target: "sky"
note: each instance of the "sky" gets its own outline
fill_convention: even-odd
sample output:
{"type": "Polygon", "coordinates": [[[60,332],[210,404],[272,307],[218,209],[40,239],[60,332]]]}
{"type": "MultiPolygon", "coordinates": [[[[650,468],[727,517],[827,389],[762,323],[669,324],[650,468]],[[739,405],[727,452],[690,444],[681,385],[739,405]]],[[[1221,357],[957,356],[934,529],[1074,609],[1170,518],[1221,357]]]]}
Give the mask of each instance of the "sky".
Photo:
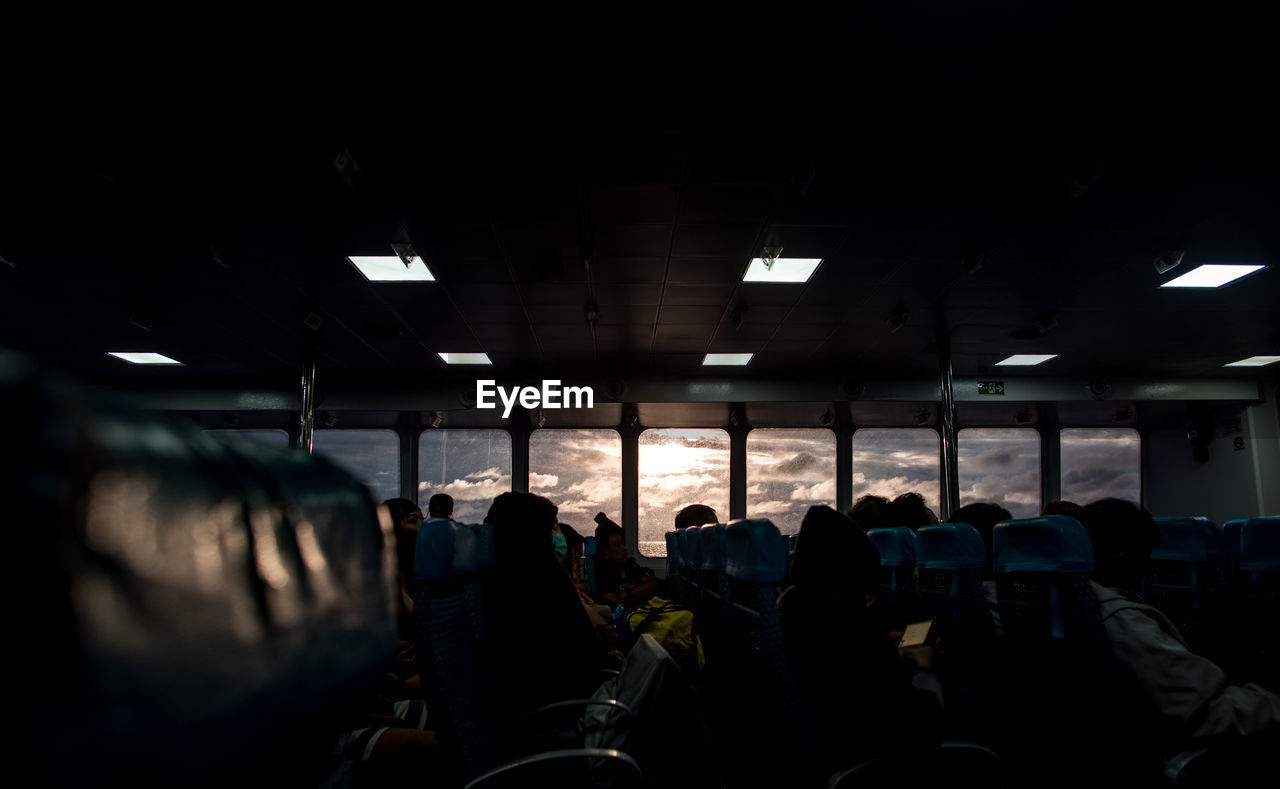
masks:
{"type": "MultiPolygon", "coordinates": [[[[664,533],[672,528],[675,512],[691,503],[710,505],[726,522],[729,508],[729,437],[724,430],[666,428],[645,430],[639,438],[639,544],[644,555],[665,556],[664,533]]],[[[835,503],[835,434],[824,428],[754,429],[747,438],[747,517],[767,517],[785,533],[795,532],[810,505],[835,503]]],[[[594,515],[601,511],[621,523],[621,438],[613,429],[535,430],[530,439],[530,490],[551,499],[560,509],[560,519],[588,537],[595,530],[594,515]]],[[[427,498],[439,491],[455,499],[455,519],[465,522],[482,522],[495,495],[511,489],[511,444],[506,430],[427,430],[420,437],[418,499],[425,512],[427,498]]],[[[996,502],[1017,518],[1037,516],[1042,506],[1039,434],[1030,428],[966,428],[959,432],[960,503],[996,502]]],[[[939,433],[929,428],[866,428],[853,435],[853,500],[868,494],[890,497],[909,491],[919,492],[936,513],[941,499],[939,433]]],[[[1072,429],[1061,431],[1062,497],[1083,504],[1108,496],[1140,500],[1140,442],[1133,429],[1072,429]]],[[[390,430],[317,430],[314,450],[333,459],[368,485],[379,501],[399,495],[398,437],[390,430]]],[[[283,432],[259,438],[278,441],[283,432]]]]}

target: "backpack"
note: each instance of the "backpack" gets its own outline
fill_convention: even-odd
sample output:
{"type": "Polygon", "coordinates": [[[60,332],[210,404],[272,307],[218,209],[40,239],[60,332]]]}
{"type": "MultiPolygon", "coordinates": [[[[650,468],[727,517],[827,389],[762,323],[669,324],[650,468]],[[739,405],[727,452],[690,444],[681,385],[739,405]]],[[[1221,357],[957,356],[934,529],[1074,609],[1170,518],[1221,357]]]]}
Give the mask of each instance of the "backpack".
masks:
{"type": "Polygon", "coordinates": [[[626,632],[619,635],[625,647],[629,648],[638,641],[641,635],[648,634],[664,648],[688,675],[701,669],[705,662],[702,642],[698,635],[693,611],[686,606],[655,596],[625,613],[623,620],[626,632]]]}

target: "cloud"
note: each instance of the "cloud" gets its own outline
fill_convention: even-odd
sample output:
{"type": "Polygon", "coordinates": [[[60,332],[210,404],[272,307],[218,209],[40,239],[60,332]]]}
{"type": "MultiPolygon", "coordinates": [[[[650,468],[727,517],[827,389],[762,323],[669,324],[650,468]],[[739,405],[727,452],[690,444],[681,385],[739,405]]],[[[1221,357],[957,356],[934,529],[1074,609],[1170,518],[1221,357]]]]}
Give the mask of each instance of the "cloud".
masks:
{"type": "Polygon", "coordinates": [[[530,471],[529,478],[529,484],[531,489],[536,488],[555,488],[559,482],[559,477],[554,474],[541,474],[530,471]]]}
{"type": "Polygon", "coordinates": [[[819,470],[819,474],[825,473],[827,469],[818,467],[826,465],[811,453],[806,451],[797,454],[787,459],[772,465],[769,470],[772,476],[785,477],[809,476],[804,473],[819,470]]]}

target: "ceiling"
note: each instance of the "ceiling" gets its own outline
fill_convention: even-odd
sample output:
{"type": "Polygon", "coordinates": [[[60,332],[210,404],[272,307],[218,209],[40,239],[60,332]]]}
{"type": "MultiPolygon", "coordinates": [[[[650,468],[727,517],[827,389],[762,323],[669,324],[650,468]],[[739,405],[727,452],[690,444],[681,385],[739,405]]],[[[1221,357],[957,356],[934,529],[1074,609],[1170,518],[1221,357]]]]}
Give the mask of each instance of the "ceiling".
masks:
{"type": "MultiPolygon", "coordinates": [[[[131,115],[9,145],[0,237],[0,344],[34,354],[92,382],[255,385],[295,381],[311,345],[326,381],[380,387],[489,377],[935,375],[945,337],[957,376],[984,375],[1011,353],[1061,353],[1044,366],[1002,375],[1204,377],[1276,375],[1221,366],[1253,354],[1280,354],[1280,210],[1275,146],[1252,109],[1270,77],[1244,70],[1224,82],[1203,69],[1100,64],[1076,38],[1080,22],[1023,8],[988,27],[945,13],[921,22],[870,3],[874,13],[858,33],[868,45],[832,80],[799,79],[796,91],[739,103],[709,85],[670,92],[625,93],[565,112],[548,111],[556,95],[502,101],[464,88],[456,108],[402,124],[357,129],[352,106],[315,111],[320,120],[282,128],[222,104],[207,124],[131,115]],[[395,241],[410,241],[435,274],[436,283],[369,284],[344,256],[388,253],[395,241]],[[741,283],[745,266],[767,246],[824,262],[803,286],[741,283]],[[1161,290],[1158,283],[1209,262],[1267,264],[1272,267],[1221,290],[1161,290]],[[106,352],[158,351],[184,362],[181,368],[133,368],[106,352]],[[485,351],[494,367],[447,368],[436,353],[485,351]],[[702,368],[707,352],[753,352],[747,369],[702,368]],[[1171,248],[1186,250],[1181,268],[1160,276],[1151,261],[1171,248]],[[713,106],[678,110],[702,93],[713,106]],[[337,158],[354,160],[359,173],[341,173],[337,158]]],[[[194,98],[196,115],[214,101],[194,98]]]]}

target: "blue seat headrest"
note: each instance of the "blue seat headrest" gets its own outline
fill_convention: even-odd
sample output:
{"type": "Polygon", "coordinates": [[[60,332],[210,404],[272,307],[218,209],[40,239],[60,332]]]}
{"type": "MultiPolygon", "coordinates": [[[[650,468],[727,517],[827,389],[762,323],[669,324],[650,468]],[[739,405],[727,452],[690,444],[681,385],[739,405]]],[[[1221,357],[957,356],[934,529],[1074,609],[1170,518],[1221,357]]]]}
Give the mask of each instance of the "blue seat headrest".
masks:
{"type": "Polygon", "coordinates": [[[889,567],[916,567],[916,534],[909,527],[890,527],[869,530],[867,534],[880,553],[882,566],[889,567]]]}
{"type": "Polygon", "coordinates": [[[683,531],[684,549],[683,555],[687,566],[700,569],[702,565],[702,545],[699,528],[694,527],[691,527],[680,530],[683,531]]]}
{"type": "Polygon", "coordinates": [[[700,527],[694,527],[699,533],[702,556],[702,569],[713,571],[724,571],[726,566],[726,547],[725,526],[721,524],[708,524],[700,527]]]}
{"type": "Polygon", "coordinates": [[[1031,572],[1088,574],[1094,568],[1095,558],[1092,544],[1086,530],[1076,519],[1061,514],[1030,519],[1005,521],[997,524],[993,532],[993,571],[997,573],[1031,572]]]}
{"type": "Polygon", "coordinates": [[[732,522],[725,526],[726,544],[726,571],[731,577],[758,583],[779,583],[784,579],[786,570],[786,557],[780,532],[772,522],[766,519],[745,519],[732,522]]]}
{"type": "Polygon", "coordinates": [[[679,544],[679,534],[675,531],[665,532],[664,536],[668,560],[678,563],[680,555],[679,544]]]}
{"type": "Polygon", "coordinates": [[[1226,560],[1222,545],[1221,535],[1214,524],[1205,517],[1160,517],[1154,519],[1163,538],[1162,543],[1154,547],[1151,559],[1190,562],[1222,562],[1226,560]]]}
{"type": "Polygon", "coordinates": [[[1241,529],[1241,556],[1240,569],[1250,571],[1259,571],[1280,570],[1280,516],[1250,518],[1241,529]]]}
{"type": "Polygon", "coordinates": [[[584,548],[583,553],[584,557],[594,557],[597,553],[597,539],[593,536],[584,537],[584,548]]]}
{"type": "Polygon", "coordinates": [[[1234,519],[1226,522],[1222,528],[1222,544],[1224,552],[1230,555],[1238,556],[1241,551],[1241,529],[1248,519],[1234,519]]]}
{"type": "Polygon", "coordinates": [[[468,525],[441,518],[431,518],[423,521],[419,528],[414,561],[414,579],[428,582],[435,582],[462,578],[473,575],[493,566],[495,561],[493,529],[489,524],[468,525]]]}
{"type": "Polygon", "coordinates": [[[975,527],[965,522],[923,527],[916,533],[916,565],[923,569],[954,570],[982,570],[986,568],[987,560],[986,550],[980,534],[975,527]]]}

